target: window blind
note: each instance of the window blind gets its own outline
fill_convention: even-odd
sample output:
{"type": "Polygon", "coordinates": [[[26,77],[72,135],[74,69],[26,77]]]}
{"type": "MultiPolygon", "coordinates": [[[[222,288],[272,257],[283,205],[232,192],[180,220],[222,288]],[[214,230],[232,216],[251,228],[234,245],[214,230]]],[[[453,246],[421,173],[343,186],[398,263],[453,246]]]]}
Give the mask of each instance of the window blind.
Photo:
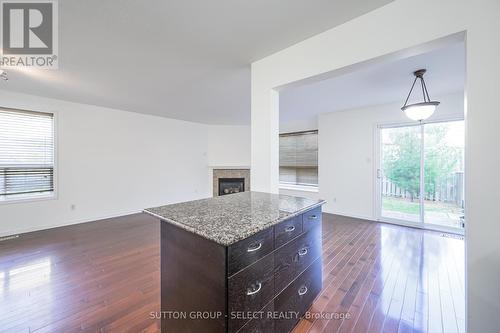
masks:
{"type": "Polygon", "coordinates": [[[285,184],[304,185],[318,185],[318,131],[308,131],[306,132],[300,132],[280,134],[280,182],[285,184]]]}
{"type": "Polygon", "coordinates": [[[33,193],[53,192],[54,188],[54,123],[53,114],[18,110],[0,108],[0,197],[7,197],[33,193]]]}

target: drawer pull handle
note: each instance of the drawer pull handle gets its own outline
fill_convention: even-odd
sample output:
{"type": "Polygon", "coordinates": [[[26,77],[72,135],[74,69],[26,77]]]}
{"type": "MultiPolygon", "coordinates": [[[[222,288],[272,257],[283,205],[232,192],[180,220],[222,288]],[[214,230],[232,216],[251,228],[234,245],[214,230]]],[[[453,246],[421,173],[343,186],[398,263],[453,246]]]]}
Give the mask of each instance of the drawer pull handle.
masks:
{"type": "Polygon", "coordinates": [[[250,288],[248,288],[246,294],[249,296],[256,294],[260,291],[262,286],[260,282],[258,284],[257,282],[257,287],[253,286],[250,288]]]}
{"type": "Polygon", "coordinates": [[[284,230],[287,232],[291,232],[295,230],[295,226],[291,225],[293,226],[289,226],[284,230]]]}
{"type": "Polygon", "coordinates": [[[308,217],[310,220],[314,220],[318,218],[318,216],[316,215],[311,215],[308,217]]]}
{"type": "Polygon", "coordinates": [[[298,253],[300,257],[301,256],[305,256],[308,252],[308,251],[307,247],[300,249],[298,253]]]}
{"type": "Polygon", "coordinates": [[[247,252],[254,252],[258,250],[262,247],[262,243],[257,243],[259,244],[254,244],[250,246],[247,248],[247,252]]]}
{"type": "Polygon", "coordinates": [[[298,294],[301,296],[306,294],[308,290],[309,289],[305,286],[303,286],[298,290],[298,294]]]}

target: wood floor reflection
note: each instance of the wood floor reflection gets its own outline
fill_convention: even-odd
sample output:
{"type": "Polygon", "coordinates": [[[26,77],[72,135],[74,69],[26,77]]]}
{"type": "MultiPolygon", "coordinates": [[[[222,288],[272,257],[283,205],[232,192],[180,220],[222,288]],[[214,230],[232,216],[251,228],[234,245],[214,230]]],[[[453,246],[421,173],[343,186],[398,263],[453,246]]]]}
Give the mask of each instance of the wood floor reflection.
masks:
{"type": "Polygon", "coordinates": [[[302,320],[293,332],[465,332],[464,241],[460,239],[444,237],[439,233],[336,216],[325,214],[323,226],[323,291],[312,306],[311,313],[348,313],[351,318],[342,320],[302,320]]]}
{"type": "MultiPolygon", "coordinates": [[[[150,317],[150,312],[159,310],[159,226],[157,220],[144,214],[128,216],[26,234],[17,239],[0,242],[0,332],[158,332],[158,322],[150,317]]],[[[323,291],[312,306],[310,320],[302,319],[294,332],[465,332],[464,249],[464,240],[444,237],[438,233],[376,223],[325,214],[323,225],[323,291]],[[350,315],[349,319],[323,319],[317,316],[331,317],[341,313],[350,315]]]]}

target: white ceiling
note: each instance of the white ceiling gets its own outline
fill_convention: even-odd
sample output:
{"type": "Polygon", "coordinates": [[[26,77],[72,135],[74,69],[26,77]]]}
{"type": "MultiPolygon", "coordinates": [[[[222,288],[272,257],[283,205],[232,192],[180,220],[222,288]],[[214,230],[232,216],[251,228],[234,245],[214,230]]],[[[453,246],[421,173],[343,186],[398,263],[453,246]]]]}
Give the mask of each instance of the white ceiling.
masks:
{"type": "MultiPolygon", "coordinates": [[[[428,70],[424,77],[431,99],[434,96],[463,91],[465,80],[465,46],[462,41],[430,52],[396,61],[382,63],[329,79],[285,89],[280,92],[280,123],[305,121],[321,113],[331,112],[375,105],[397,102],[403,105],[414,78],[412,72],[423,67],[428,70]]],[[[421,90],[417,86],[412,95],[421,99],[421,90]]]]}
{"type": "Polygon", "coordinates": [[[127,0],[114,1],[92,0],[59,0],[59,71],[23,71],[9,70],[9,83],[1,84],[0,88],[47,97],[199,122],[225,124],[248,124],[250,120],[250,63],[392,1],[388,0],[224,0],[207,1],[183,0],[151,0],[147,1],[127,0]]]}

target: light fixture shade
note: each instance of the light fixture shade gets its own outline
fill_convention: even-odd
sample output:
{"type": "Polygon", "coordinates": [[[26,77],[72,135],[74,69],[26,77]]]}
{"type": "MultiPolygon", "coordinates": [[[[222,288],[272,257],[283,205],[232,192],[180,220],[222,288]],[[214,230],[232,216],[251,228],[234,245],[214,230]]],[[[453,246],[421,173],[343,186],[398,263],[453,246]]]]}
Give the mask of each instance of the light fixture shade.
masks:
{"type": "Polygon", "coordinates": [[[421,121],[426,119],[433,115],[437,106],[441,103],[437,101],[431,101],[427,89],[423,76],[427,70],[421,69],[413,73],[415,77],[409,93],[407,97],[403,107],[401,109],[405,114],[409,118],[416,121],[421,121]],[[423,101],[419,103],[409,104],[408,105],[408,101],[416,84],[417,80],[420,80],[421,90],[422,88],[423,101]]]}
{"type": "Polygon", "coordinates": [[[435,101],[430,101],[432,102],[427,102],[419,103],[408,105],[402,108],[403,111],[407,117],[413,120],[418,121],[422,121],[432,116],[439,102],[435,101]]]}

